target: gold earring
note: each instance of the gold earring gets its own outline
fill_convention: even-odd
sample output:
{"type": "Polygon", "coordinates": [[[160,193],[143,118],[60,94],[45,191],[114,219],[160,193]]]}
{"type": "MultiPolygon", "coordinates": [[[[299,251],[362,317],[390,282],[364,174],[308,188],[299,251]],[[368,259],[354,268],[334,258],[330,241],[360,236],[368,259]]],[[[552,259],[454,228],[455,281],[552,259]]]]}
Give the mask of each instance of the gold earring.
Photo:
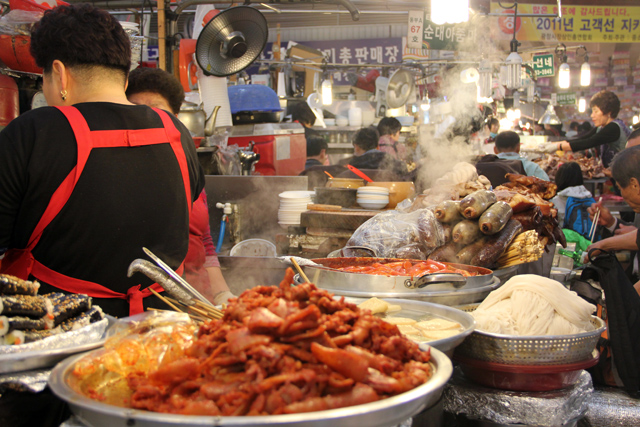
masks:
{"type": "Polygon", "coordinates": [[[62,90],[60,93],[61,97],[63,101],[66,101],[67,95],[68,94],[66,90],[62,90]]]}

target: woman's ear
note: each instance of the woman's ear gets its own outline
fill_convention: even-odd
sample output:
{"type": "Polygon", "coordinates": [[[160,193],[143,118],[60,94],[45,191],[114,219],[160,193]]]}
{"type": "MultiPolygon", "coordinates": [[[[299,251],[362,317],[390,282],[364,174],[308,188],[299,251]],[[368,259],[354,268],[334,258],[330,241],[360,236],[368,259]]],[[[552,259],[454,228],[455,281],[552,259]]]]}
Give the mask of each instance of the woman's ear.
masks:
{"type": "Polygon", "coordinates": [[[58,90],[63,91],[68,90],[69,82],[69,69],[59,60],[54,60],[52,64],[52,70],[51,75],[53,84],[57,86],[58,90]]]}

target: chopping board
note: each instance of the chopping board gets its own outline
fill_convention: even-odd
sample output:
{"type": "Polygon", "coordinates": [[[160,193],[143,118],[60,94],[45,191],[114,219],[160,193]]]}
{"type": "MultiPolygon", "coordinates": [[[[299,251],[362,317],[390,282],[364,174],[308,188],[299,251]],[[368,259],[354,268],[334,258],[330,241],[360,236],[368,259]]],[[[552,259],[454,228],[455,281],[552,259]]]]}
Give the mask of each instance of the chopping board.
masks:
{"type": "Polygon", "coordinates": [[[354,231],[365,222],[381,211],[353,209],[343,209],[339,211],[309,211],[301,213],[301,226],[304,227],[319,229],[327,229],[350,230],[354,231]]]}

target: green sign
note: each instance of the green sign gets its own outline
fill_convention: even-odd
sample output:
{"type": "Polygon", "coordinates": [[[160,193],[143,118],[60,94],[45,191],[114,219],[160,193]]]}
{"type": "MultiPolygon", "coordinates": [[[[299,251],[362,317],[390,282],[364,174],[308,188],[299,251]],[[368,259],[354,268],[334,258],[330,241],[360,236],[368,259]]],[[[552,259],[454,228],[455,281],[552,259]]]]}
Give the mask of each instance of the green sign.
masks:
{"type": "Polygon", "coordinates": [[[465,50],[470,51],[478,47],[474,42],[476,36],[476,29],[467,23],[457,24],[446,24],[438,25],[429,20],[431,14],[423,10],[409,10],[407,48],[442,50],[465,50]]]}
{"type": "Polygon", "coordinates": [[[534,55],[533,60],[532,67],[534,71],[536,77],[551,77],[555,75],[554,58],[554,54],[547,54],[543,55],[534,55]]]}
{"type": "Polygon", "coordinates": [[[556,101],[558,105],[575,105],[577,102],[576,93],[574,92],[569,92],[567,93],[558,93],[556,97],[556,101]]]}

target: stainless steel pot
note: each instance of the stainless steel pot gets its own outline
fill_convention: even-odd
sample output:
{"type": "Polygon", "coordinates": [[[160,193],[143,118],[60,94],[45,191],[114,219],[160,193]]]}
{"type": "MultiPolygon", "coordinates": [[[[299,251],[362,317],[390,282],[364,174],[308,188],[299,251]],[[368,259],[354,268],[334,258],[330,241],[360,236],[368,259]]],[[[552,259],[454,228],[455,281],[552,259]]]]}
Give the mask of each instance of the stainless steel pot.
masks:
{"type": "Polygon", "coordinates": [[[319,266],[302,266],[303,270],[311,282],[324,289],[333,290],[344,290],[360,292],[391,293],[406,294],[406,298],[410,298],[419,289],[423,291],[450,291],[460,289],[467,290],[473,288],[485,287],[493,283],[494,276],[491,270],[484,268],[460,264],[444,263],[458,269],[476,273],[476,276],[466,277],[455,274],[430,274],[419,277],[373,275],[341,271],[335,269],[353,265],[370,265],[374,263],[386,263],[406,260],[386,258],[367,258],[363,257],[339,258],[330,258],[312,259],[319,266]]]}

